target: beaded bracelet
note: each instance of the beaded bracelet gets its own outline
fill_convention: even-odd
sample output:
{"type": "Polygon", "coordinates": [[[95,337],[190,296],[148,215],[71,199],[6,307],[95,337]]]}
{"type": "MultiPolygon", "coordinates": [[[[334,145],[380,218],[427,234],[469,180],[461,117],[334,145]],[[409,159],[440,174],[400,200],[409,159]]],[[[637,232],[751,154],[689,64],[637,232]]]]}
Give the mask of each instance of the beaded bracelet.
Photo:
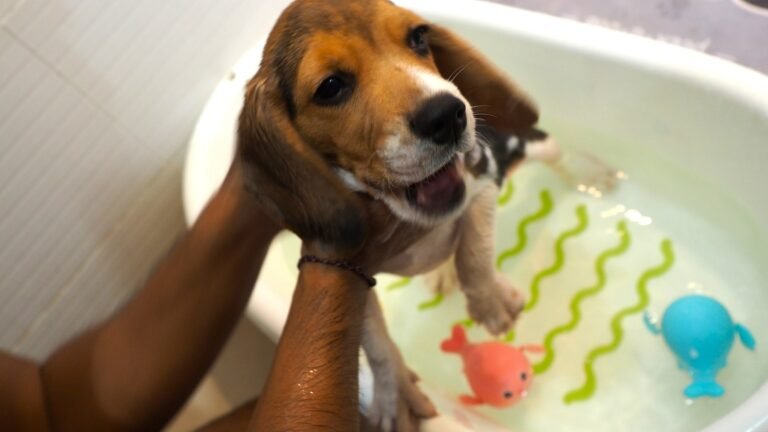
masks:
{"type": "Polygon", "coordinates": [[[375,286],[377,282],[375,278],[368,275],[360,267],[346,261],[340,260],[328,260],[318,257],[310,255],[306,255],[301,257],[296,266],[300,268],[305,263],[315,263],[340,268],[349,271],[353,273],[365,281],[369,288],[371,288],[375,286]]]}

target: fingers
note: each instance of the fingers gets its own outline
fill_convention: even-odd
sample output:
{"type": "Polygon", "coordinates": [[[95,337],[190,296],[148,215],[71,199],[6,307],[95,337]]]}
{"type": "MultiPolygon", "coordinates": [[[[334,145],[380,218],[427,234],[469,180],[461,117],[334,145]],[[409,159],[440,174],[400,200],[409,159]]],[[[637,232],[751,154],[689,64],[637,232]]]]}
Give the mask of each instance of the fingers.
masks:
{"type": "Polygon", "coordinates": [[[340,259],[348,261],[360,267],[368,274],[374,275],[391,259],[400,254],[428,233],[428,229],[404,221],[395,215],[383,201],[375,199],[367,195],[358,193],[353,196],[359,205],[364,209],[362,221],[367,229],[367,235],[362,244],[361,248],[352,254],[345,254],[323,242],[305,240],[303,253],[315,255],[323,258],[336,260],[340,259]]]}
{"type": "Polygon", "coordinates": [[[375,200],[368,204],[367,203],[369,228],[371,231],[371,241],[378,243],[388,243],[392,249],[402,249],[406,248],[412,244],[427,232],[426,228],[403,221],[392,212],[382,201],[375,200]]]}
{"type": "Polygon", "coordinates": [[[240,163],[246,189],[254,195],[271,218],[293,231],[305,241],[317,241],[344,252],[356,251],[366,238],[366,227],[363,220],[363,211],[353,193],[345,188],[319,153],[303,140],[291,121],[289,111],[280,93],[279,83],[260,72],[248,84],[237,130],[237,162],[240,163]]]}
{"type": "Polygon", "coordinates": [[[360,253],[353,258],[354,262],[374,275],[388,260],[402,253],[427,233],[427,229],[403,221],[393,214],[384,202],[369,198],[361,198],[366,210],[366,225],[368,229],[368,236],[360,253]]]}
{"type": "Polygon", "coordinates": [[[421,418],[414,412],[408,409],[408,403],[401,398],[398,409],[400,413],[396,419],[396,425],[393,430],[397,432],[417,432],[420,428],[421,418]]]}
{"type": "Polygon", "coordinates": [[[415,386],[411,388],[416,391],[406,391],[402,398],[407,406],[410,408],[409,411],[419,418],[426,419],[434,417],[437,415],[437,409],[428,397],[415,386]]]}

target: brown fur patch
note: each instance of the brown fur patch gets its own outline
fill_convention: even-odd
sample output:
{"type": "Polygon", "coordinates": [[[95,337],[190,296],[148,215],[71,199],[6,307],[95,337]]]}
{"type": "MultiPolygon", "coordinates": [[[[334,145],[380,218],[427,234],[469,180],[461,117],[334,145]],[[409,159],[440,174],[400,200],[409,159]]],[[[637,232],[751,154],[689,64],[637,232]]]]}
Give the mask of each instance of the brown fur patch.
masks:
{"type": "Polygon", "coordinates": [[[456,79],[456,84],[472,104],[492,105],[493,120],[502,130],[528,128],[537,118],[535,107],[521,91],[471,47],[445,28],[433,27],[430,46],[434,55],[423,56],[414,52],[408,44],[408,34],[414,28],[425,23],[420,17],[385,0],[297,0],[284,11],[268,38],[260,70],[248,86],[238,136],[243,155],[262,169],[251,176],[273,186],[273,191],[258,183],[251,184],[255,192],[271,196],[276,200],[293,200],[300,210],[292,214],[280,215],[286,224],[303,234],[328,239],[348,235],[352,246],[364,233],[358,207],[328,167],[333,164],[345,168],[367,183],[384,189],[392,185],[394,180],[387,165],[377,154],[389,137],[407,127],[406,117],[421,104],[422,92],[407,68],[415,67],[431,70],[446,77],[465,64],[471,65],[456,79]],[[342,105],[327,106],[314,103],[313,95],[323,80],[337,72],[350,77],[355,89],[342,105]]]}

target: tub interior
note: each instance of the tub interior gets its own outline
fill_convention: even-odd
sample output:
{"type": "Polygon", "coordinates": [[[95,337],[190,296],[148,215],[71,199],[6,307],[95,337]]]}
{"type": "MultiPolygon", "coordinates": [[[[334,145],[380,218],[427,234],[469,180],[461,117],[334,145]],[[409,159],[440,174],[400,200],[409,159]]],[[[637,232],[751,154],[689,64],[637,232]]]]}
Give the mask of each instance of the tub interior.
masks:
{"type": "MultiPolygon", "coordinates": [[[[556,241],[567,231],[580,231],[562,241],[563,264],[559,271],[539,277],[537,303],[520,317],[512,344],[542,344],[549,332],[571,320],[570,303],[578,292],[597,285],[596,262],[600,254],[621,244],[623,235],[628,236],[626,251],[604,262],[605,283],[598,294],[579,302],[580,320],[573,331],[557,335],[549,346],[555,358],[547,370],[536,374],[528,397],[512,408],[465,408],[471,413],[516,430],[573,431],[575,424],[589,430],[633,431],[658,430],[697,431],[724,415],[749,397],[768,378],[768,358],[765,354],[766,328],[760,317],[768,303],[763,284],[765,273],[760,263],[765,261],[764,238],[752,217],[707,176],[698,176],[647,151],[641,145],[553,121],[545,126],[576,152],[579,143],[627,147],[620,166],[627,177],[614,190],[597,197],[594,191],[580,192],[545,165],[530,163],[517,170],[506,183],[497,215],[496,248],[499,256],[513,248],[521,252],[502,261],[501,269],[530,300],[534,280],[554,265],[556,241]],[[734,319],[748,327],[756,337],[758,348],[754,353],[735,341],[726,367],[717,378],[727,391],[722,398],[689,400],[681,393],[691,378],[677,367],[676,360],[661,338],[650,333],[643,324],[641,312],[627,315],[620,322],[623,334],[616,349],[592,362],[597,382],[592,396],[566,404],[563,396],[584,385],[584,361],[591,351],[614,340],[609,322],[622,310],[640,303],[638,281],[644,272],[670,260],[670,269],[646,282],[648,300],[641,309],[658,318],[666,306],[681,296],[696,293],[712,296],[726,305],[734,319]],[[551,211],[520,228],[521,221],[542,211],[542,193],[551,197],[551,211]],[[665,259],[660,245],[668,240],[674,259],[665,259]],[[653,181],[643,182],[642,171],[653,170],[653,181]],[[527,243],[521,250],[519,230],[525,231],[527,243]],[[585,210],[586,224],[576,213],[581,206],[585,210]],[[686,199],[706,192],[707,200],[686,199]],[[624,222],[626,235],[617,227],[624,222]]],[[[460,292],[449,293],[440,303],[421,277],[406,282],[396,276],[381,276],[378,291],[392,335],[408,362],[433,393],[450,400],[470,391],[458,357],[440,352],[439,343],[449,336],[451,326],[467,318],[464,299],[460,292]]],[[[286,296],[295,273],[292,267],[298,258],[298,240],[287,235],[276,248],[285,267],[277,272],[268,266],[264,273],[285,275],[286,296]]],[[[463,409],[449,404],[441,408],[468,426],[477,427],[470,416],[463,417],[463,409]]],[[[476,326],[467,329],[472,342],[495,340],[485,330],[476,326]]],[[[530,359],[535,366],[544,356],[531,354],[530,359]]]]}
{"type": "MultiPolygon", "coordinates": [[[[530,298],[534,279],[555,262],[555,244],[562,234],[579,226],[578,207],[585,209],[586,228],[562,242],[563,268],[549,276],[539,277],[537,304],[521,316],[512,344],[542,344],[548,333],[571,319],[569,304],[578,292],[597,284],[596,259],[621,241],[619,222],[624,222],[630,245],[625,252],[604,262],[605,283],[598,294],[579,303],[580,318],[574,330],[556,336],[548,348],[555,354],[548,370],[536,374],[528,398],[511,408],[464,408],[447,403],[442,412],[475,429],[480,417],[514,430],[573,431],[576,424],[585,430],[637,431],[654,430],[697,431],[723,416],[753,394],[768,377],[768,359],[763,348],[768,330],[760,316],[768,305],[765,287],[766,237],[756,213],[760,194],[749,184],[755,157],[764,156],[764,149],[755,150],[755,125],[764,118],[699,82],[669,74],[659,76],[596,54],[591,56],[535,41],[499,43],[493,28],[448,20],[448,24],[468,36],[505,70],[533,94],[543,108],[543,125],[571,154],[588,153],[617,168],[627,176],[611,191],[579,190],[542,164],[528,163],[515,172],[501,190],[507,199],[498,207],[496,230],[496,251],[499,256],[518,245],[521,220],[541,210],[543,193],[551,197],[552,211],[523,227],[528,244],[517,254],[502,261],[501,270],[530,298]],[[640,303],[638,281],[644,272],[666,262],[660,245],[667,240],[674,256],[669,270],[647,282],[648,301],[641,308],[659,318],[668,304],[691,292],[709,295],[724,303],[735,320],[751,329],[759,347],[754,353],[735,341],[726,366],[717,378],[727,391],[722,398],[689,400],[681,393],[690,380],[659,336],[652,335],[642,323],[642,313],[629,314],[619,322],[623,333],[617,348],[593,361],[596,385],[592,396],[566,404],[564,397],[585,382],[584,363],[590,352],[613,341],[610,322],[622,310],[640,303]],[[722,122],[724,128],[696,128],[703,122],[722,122]],[[514,61],[522,56],[527,60],[522,67],[514,61]]],[[[438,344],[449,335],[451,326],[467,318],[463,296],[455,291],[434,306],[435,295],[419,276],[406,283],[395,276],[383,276],[378,291],[392,335],[411,367],[420,375],[433,395],[450,400],[469,391],[458,357],[441,353],[438,344]]],[[[286,290],[293,279],[299,241],[287,237],[279,247],[285,267],[277,272],[267,268],[264,274],[283,274],[286,290]]],[[[477,326],[468,329],[472,341],[488,341],[494,338],[477,326]]],[[[542,356],[529,355],[534,365],[542,356]]]]}
{"type": "MultiPolygon", "coordinates": [[[[381,275],[377,289],[391,334],[443,414],[474,430],[566,431],[583,430],[637,431],[654,430],[697,431],[725,415],[751,396],[768,379],[768,321],[761,317],[768,306],[767,282],[768,244],[763,222],[768,215],[768,200],[764,200],[765,164],[768,159],[768,109],[744,95],[759,90],[740,87],[718,88],[710,78],[713,70],[684,69],[662,60],[680,54],[680,49],[647,50],[637,38],[617,34],[627,54],[558,37],[555,29],[521,34],[500,6],[477,6],[498,19],[480,19],[481,13],[443,14],[441,7],[427,8],[427,16],[460,32],[533,95],[542,109],[542,125],[572,155],[591,154],[625,174],[612,191],[578,187],[566,182],[546,165],[525,163],[504,184],[496,222],[496,254],[505,256],[500,269],[529,298],[538,290],[537,302],[521,316],[510,344],[541,344],[554,329],[572,319],[569,304],[579,292],[596,285],[596,262],[601,255],[626,240],[628,249],[604,262],[605,282],[597,294],[579,303],[580,320],[572,331],[558,334],[548,347],[554,354],[550,367],[537,373],[527,399],[508,409],[468,408],[455,403],[459,394],[470,392],[458,357],[442,353],[438,344],[450,334],[451,326],[468,318],[461,293],[449,293],[440,303],[420,276],[406,282],[394,275],[381,275]],[[567,404],[563,397],[585,383],[584,360],[597,348],[615,341],[610,322],[633,305],[657,318],[672,301],[691,292],[709,295],[724,303],[735,320],[751,330],[758,344],[754,353],[735,341],[726,366],[717,377],[727,393],[721,398],[688,400],[681,392],[690,381],[660,337],[650,333],[643,324],[642,312],[624,313],[618,322],[622,335],[616,348],[592,361],[596,380],[593,394],[567,404]],[[643,284],[647,301],[637,291],[642,274],[661,266],[666,268],[643,284]],[[562,267],[553,271],[558,239],[562,246],[562,267]],[[551,201],[551,211],[541,211],[543,194],[551,201]],[[665,258],[663,243],[674,256],[665,258]],[[519,247],[523,231],[526,245],[519,247]],[[659,60],[653,68],[648,58],[659,60]]],[[[288,304],[295,282],[299,240],[283,233],[270,251],[257,289],[288,304]]],[[[219,182],[231,157],[231,147],[210,151],[219,182]]],[[[477,325],[468,329],[470,340],[480,342],[494,339],[477,325]]],[[[585,26],[560,20],[543,19],[537,24],[557,26],[585,26]]],[[[510,13],[510,18],[539,20],[534,14],[510,13]]],[[[231,141],[232,123],[217,137],[231,141]]],[[[543,357],[531,353],[533,365],[543,357]]],[[[604,37],[612,33],[602,30],[596,35],[604,37]]]]}

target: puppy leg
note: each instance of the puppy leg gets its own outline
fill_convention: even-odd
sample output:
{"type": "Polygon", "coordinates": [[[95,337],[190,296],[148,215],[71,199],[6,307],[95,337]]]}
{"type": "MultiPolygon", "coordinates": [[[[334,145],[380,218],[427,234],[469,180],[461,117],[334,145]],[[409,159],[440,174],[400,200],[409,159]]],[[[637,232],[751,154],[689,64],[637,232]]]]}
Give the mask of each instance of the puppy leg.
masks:
{"type": "Polygon", "coordinates": [[[423,275],[426,285],[436,294],[441,294],[446,295],[456,290],[459,285],[458,277],[456,271],[454,255],[452,255],[442,263],[435,269],[423,275]]]}
{"type": "Polygon", "coordinates": [[[461,288],[466,296],[470,318],[483,325],[494,335],[501,334],[511,329],[524,305],[523,297],[502,274],[496,271],[494,264],[494,225],[498,188],[494,183],[487,181],[468,208],[463,218],[455,258],[456,269],[461,288]]]}
{"type": "Polygon", "coordinates": [[[567,183],[577,187],[582,191],[594,194],[609,192],[615,188],[622,176],[620,172],[597,157],[587,152],[571,149],[565,152],[554,139],[543,131],[533,129],[524,136],[526,141],[525,148],[525,157],[529,160],[544,162],[557,172],[567,183]]]}
{"type": "Polygon", "coordinates": [[[535,129],[533,129],[522,136],[525,141],[524,153],[526,158],[546,163],[554,166],[559,163],[562,158],[562,150],[558,143],[550,136],[545,132],[535,129]]]}
{"type": "Polygon", "coordinates": [[[429,399],[422,393],[417,384],[418,377],[407,368],[398,349],[389,336],[376,293],[372,290],[367,301],[362,340],[362,344],[374,377],[374,397],[367,417],[370,423],[379,430],[386,432],[395,431],[416,431],[421,419],[436,416],[436,410],[429,399]]]}

